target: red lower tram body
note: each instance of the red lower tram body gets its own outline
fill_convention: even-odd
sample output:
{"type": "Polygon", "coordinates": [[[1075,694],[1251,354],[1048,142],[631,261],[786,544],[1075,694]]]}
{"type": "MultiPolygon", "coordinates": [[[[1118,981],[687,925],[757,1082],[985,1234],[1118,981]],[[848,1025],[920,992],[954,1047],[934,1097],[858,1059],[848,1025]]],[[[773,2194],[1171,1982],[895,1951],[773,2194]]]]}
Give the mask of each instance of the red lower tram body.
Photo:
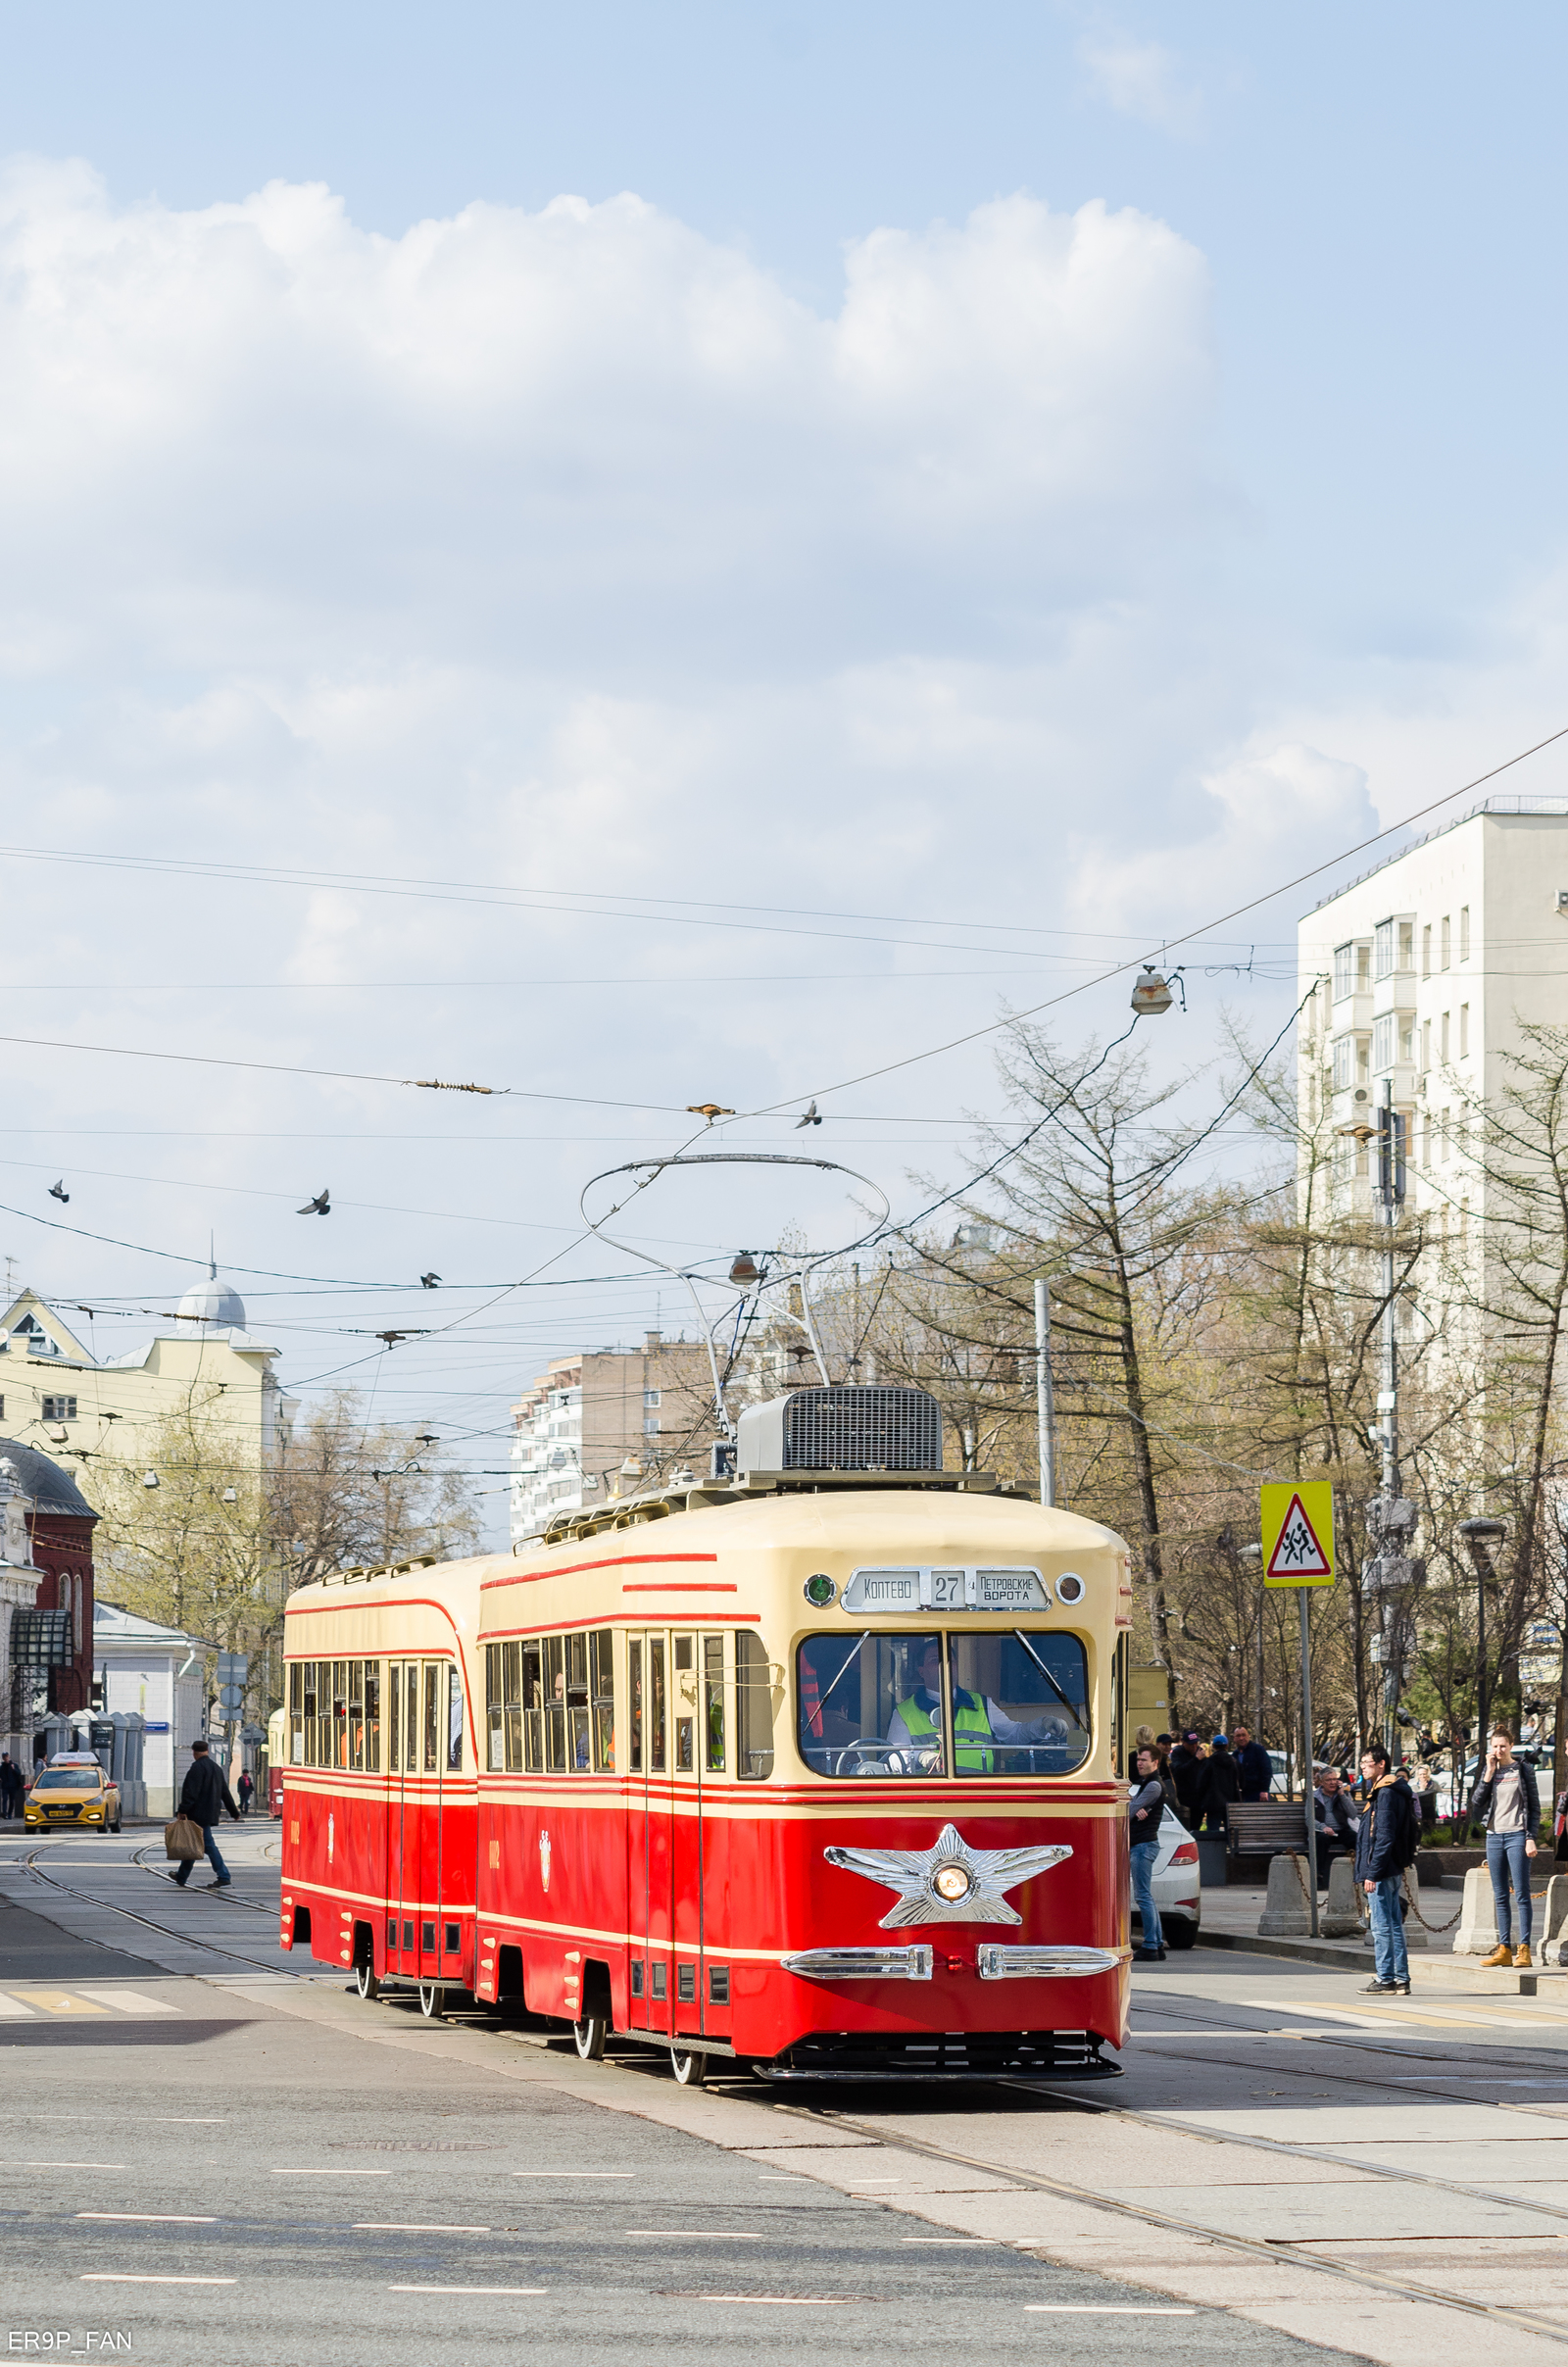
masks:
{"type": "Polygon", "coordinates": [[[577,2025],[593,2020],[665,2048],[747,2058],[770,2077],[1089,2076],[1113,2072],[1100,2048],[1121,2046],[1127,2026],[1129,1910],[1124,1808],[1119,1786],[1088,1781],[1052,1784],[1049,1816],[1035,1785],[901,1784],[897,1800],[781,1788],[739,1808],[734,1788],[700,1801],[690,1789],[583,1778],[514,1784],[381,1778],[290,1767],[285,1777],[283,1943],[380,1981],[451,1990],[577,2025]],[[952,1888],[937,1899],[931,1865],[952,1888]]]}

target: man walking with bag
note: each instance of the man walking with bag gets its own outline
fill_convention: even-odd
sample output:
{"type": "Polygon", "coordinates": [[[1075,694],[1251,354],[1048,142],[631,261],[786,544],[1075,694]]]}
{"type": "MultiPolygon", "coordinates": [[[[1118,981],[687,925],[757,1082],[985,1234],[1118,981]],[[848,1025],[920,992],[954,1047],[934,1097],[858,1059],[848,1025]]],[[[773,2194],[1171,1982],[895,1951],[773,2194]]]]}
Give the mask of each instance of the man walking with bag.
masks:
{"type": "Polygon", "coordinates": [[[1391,1771],[1390,1754],[1381,1744],[1373,1744],[1362,1753],[1361,1766],[1367,1800],[1356,1836],[1354,1872],[1367,1897],[1375,1955],[1375,1976],[1365,1993],[1375,1995],[1410,1995],[1410,1982],[1399,1893],[1403,1870],[1414,1862],[1420,1830],[1419,1813],[1402,1771],[1391,1771]]]}
{"type": "MultiPolygon", "coordinates": [[[[231,1820],[240,1822],[239,1811],[222,1773],[211,1757],[206,1740],[199,1738],[192,1744],[192,1762],[183,1783],[177,1813],[201,1827],[203,1851],[213,1867],[215,1880],[204,1888],[215,1889],[227,1887],[232,1879],[216,1844],[214,1829],[219,1821],[220,1808],[226,1808],[231,1820]]],[[[184,1888],[189,1878],[192,1860],[184,1860],[172,1878],[176,1885],[184,1888]]]]}

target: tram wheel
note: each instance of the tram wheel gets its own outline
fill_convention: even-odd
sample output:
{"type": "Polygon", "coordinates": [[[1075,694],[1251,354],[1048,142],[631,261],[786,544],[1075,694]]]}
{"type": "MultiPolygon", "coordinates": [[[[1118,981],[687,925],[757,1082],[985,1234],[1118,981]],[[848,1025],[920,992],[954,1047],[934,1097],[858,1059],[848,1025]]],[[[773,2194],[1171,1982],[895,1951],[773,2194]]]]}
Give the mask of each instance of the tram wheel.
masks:
{"type": "Polygon", "coordinates": [[[421,1981],[418,1986],[418,1998],[420,2011],[424,2018],[433,2020],[443,2018],[445,2009],[445,1990],[440,1983],[421,1981]]]}
{"type": "Polygon", "coordinates": [[[609,2023],[605,2017],[590,2016],[573,2024],[573,2036],[578,2057],[586,2062],[603,2060],[609,2032],[609,2023]]]}
{"type": "Polygon", "coordinates": [[[706,2053],[671,2048],[671,2068],[676,2082],[683,2087],[699,2087],[705,2083],[708,2059],[706,2053]]]}
{"type": "Polygon", "coordinates": [[[358,1994],[362,1999],[369,2000],[375,1998],[379,1992],[379,1981],[373,1970],[373,1965],[368,1957],[364,1957],[355,1965],[355,1981],[358,1994]]]}

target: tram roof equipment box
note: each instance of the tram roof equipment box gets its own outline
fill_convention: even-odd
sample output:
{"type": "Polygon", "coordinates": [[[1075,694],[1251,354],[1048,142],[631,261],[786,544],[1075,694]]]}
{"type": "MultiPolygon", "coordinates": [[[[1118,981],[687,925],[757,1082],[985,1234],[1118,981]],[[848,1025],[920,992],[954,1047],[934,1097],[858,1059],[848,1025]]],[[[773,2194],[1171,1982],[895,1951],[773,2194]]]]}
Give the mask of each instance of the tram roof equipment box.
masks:
{"type": "Polygon", "coordinates": [[[806,1388],[744,1409],[738,1416],[736,1461],[740,1472],[829,1471],[937,1471],[943,1462],[941,1411],[935,1399],[919,1389],[886,1386],[806,1388]]]}

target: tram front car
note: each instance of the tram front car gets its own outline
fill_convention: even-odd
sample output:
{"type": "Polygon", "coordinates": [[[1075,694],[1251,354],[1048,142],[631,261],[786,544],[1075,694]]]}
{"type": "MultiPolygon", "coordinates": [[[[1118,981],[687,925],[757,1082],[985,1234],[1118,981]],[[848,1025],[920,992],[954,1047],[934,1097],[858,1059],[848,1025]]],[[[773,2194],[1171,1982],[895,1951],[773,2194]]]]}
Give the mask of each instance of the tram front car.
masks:
{"type": "Polygon", "coordinates": [[[773,1778],[748,1799],[745,1828],[727,1835],[722,1899],[744,1957],[736,1966],[734,2046],[773,2077],[1092,2077],[1115,2072],[1101,2048],[1123,2044],[1130,1989],[1125,1788],[1119,1779],[1130,1590],[1128,1551],[1114,1532],[978,1475],[914,1468],[807,1473],[796,1438],[838,1412],[837,1429],[941,1441],[935,1403],[912,1391],[808,1391],[743,1419],[778,1447],[776,1474],[751,1474],[754,1501],[725,1518],[720,1562],[758,1614],[777,1695],[773,1778]]]}

